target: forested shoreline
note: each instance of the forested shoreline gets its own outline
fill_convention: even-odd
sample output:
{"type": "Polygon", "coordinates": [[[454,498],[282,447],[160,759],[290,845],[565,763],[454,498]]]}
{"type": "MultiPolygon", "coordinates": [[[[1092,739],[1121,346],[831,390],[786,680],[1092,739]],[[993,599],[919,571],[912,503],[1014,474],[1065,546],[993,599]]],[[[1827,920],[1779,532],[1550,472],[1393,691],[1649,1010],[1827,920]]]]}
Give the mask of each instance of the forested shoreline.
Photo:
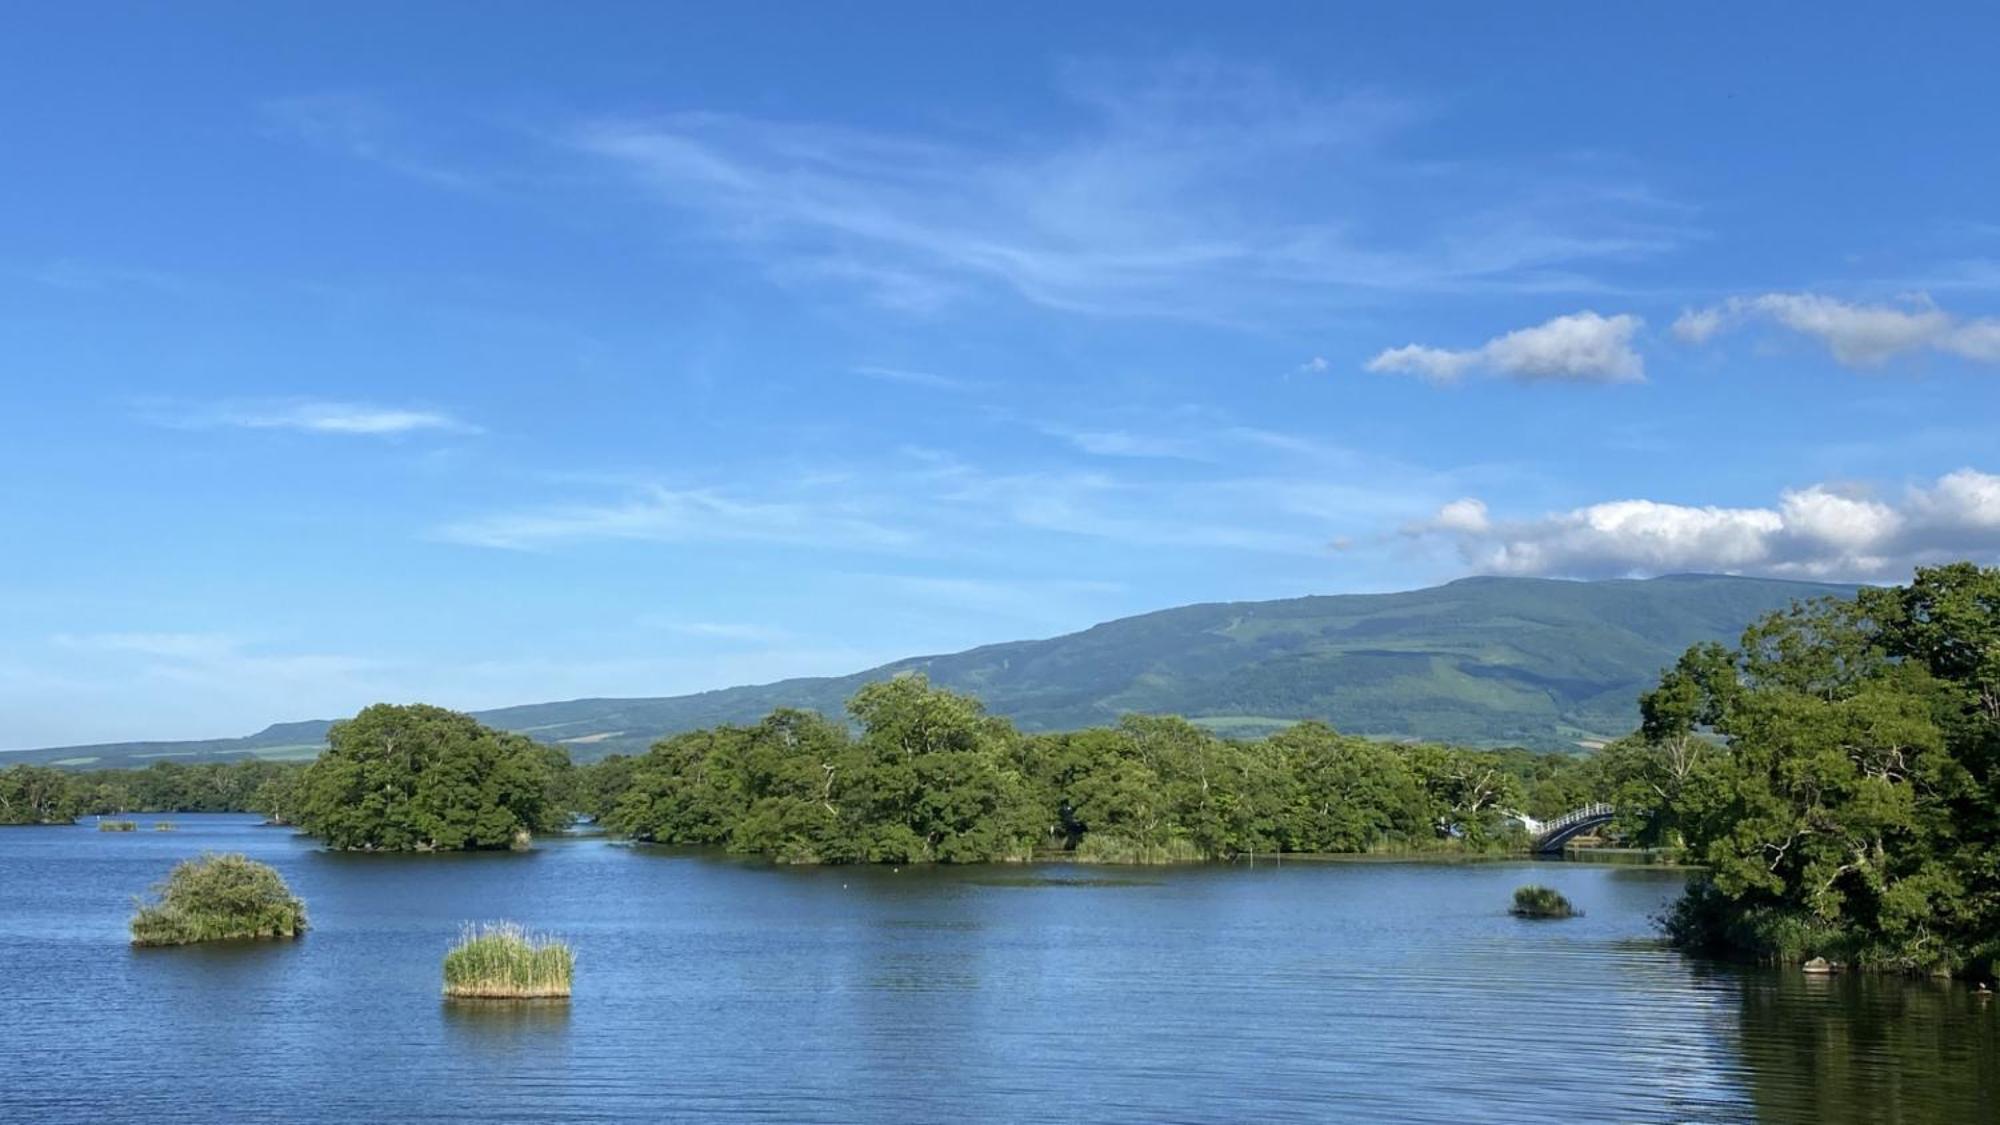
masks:
{"type": "Polygon", "coordinates": [[[1508,812],[1548,816],[1590,799],[1599,789],[1591,759],[1573,755],[1376,742],[1306,721],[1257,741],[1228,740],[1175,716],[1130,716],[1114,727],[1024,735],[972,699],[909,676],[868,686],[855,696],[852,727],[813,712],[780,709],[756,725],[720,727],[663,738],[648,754],[575,765],[563,751],[435,707],[377,705],[334,727],[329,750],[314,762],[157,763],[145,769],[78,772],[27,764],[0,770],[0,823],[63,823],[92,814],[249,811],[309,832],[336,848],[422,850],[511,846],[520,832],[552,831],[581,816],[640,841],[720,847],[788,862],[987,862],[1058,852],[1107,861],[1158,862],[1281,853],[1500,849],[1519,842],[1508,812]]]}
{"type": "Polygon", "coordinates": [[[1225,739],[1181,718],[1133,715],[1110,727],[1026,735],[970,698],[910,674],[863,686],[849,702],[847,723],[801,709],[661,739],[645,754],[576,766],[564,751],[436,707],[376,705],[332,727],[328,750],[308,766],[257,761],[74,773],[37,765],[0,769],[0,823],[63,823],[88,813],[249,810],[300,828],[336,848],[370,850],[512,848],[583,815],[636,842],[717,847],[787,863],[987,863],[1055,854],[1108,863],[1160,863],[1299,853],[1502,852],[1526,843],[1518,813],[1542,819],[1595,800],[1615,802],[1614,839],[1677,850],[1704,869],[1662,923],[1683,949],[1785,963],[1809,959],[1895,971],[1990,974],[2000,953],[2000,570],[1965,563],[1919,570],[1911,584],[1800,604],[1751,624],[1737,647],[1695,645],[1641,698],[1642,729],[1592,754],[1544,754],[1370,741],[1309,720],[1254,741],[1225,739]]]}

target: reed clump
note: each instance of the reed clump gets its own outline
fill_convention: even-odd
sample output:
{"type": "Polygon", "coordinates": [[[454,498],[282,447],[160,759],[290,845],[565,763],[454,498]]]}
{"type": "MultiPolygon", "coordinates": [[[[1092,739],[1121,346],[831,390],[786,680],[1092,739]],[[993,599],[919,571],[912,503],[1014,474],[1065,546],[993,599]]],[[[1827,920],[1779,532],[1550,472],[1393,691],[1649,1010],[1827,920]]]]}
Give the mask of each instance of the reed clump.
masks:
{"type": "Polygon", "coordinates": [[[152,830],[161,832],[168,831],[174,831],[178,828],[172,821],[157,821],[152,826],[152,830]]]}
{"type": "Polygon", "coordinates": [[[1572,917],[1580,914],[1565,896],[1554,889],[1537,885],[1519,887],[1515,892],[1510,913],[1518,917],[1531,918],[1559,919],[1572,917]]]}
{"type": "Polygon", "coordinates": [[[568,944],[549,935],[532,934],[516,923],[501,922],[463,928],[459,942],[448,951],[443,963],[445,996],[484,999],[549,999],[570,997],[575,955],[568,944]]]}
{"type": "Polygon", "coordinates": [[[97,830],[101,832],[130,832],[137,830],[137,823],[129,820],[112,820],[100,819],[97,823],[97,830]]]}
{"type": "Polygon", "coordinates": [[[238,854],[208,854],[177,864],[166,880],[154,888],[159,901],[141,904],[130,925],[134,944],[145,946],[178,945],[208,941],[247,938],[293,938],[307,928],[305,907],[273,868],[238,854]]]}
{"type": "Polygon", "coordinates": [[[1071,855],[1076,862],[1115,865],[1160,865],[1198,862],[1205,858],[1193,843],[1177,837],[1155,842],[1143,842],[1109,833],[1094,832],[1087,834],[1071,855]]]}

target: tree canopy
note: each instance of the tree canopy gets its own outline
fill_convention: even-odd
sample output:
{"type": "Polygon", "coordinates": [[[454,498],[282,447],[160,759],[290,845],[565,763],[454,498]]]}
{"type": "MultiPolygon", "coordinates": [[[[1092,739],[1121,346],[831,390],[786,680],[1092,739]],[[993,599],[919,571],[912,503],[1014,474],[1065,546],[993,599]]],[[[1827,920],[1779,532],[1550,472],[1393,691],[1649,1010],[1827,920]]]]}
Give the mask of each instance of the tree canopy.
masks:
{"type": "Polygon", "coordinates": [[[579,786],[609,829],[651,842],[721,846],[791,862],[975,862],[1026,858],[1040,847],[1108,861],[1152,862],[1288,852],[1351,852],[1385,848],[1488,847],[1508,838],[1508,809],[1548,815],[1590,784],[1575,781],[1588,763],[1573,756],[1471,751],[1430,745],[1400,746],[1343,735],[1321,722],[1300,723],[1255,743],[1224,739],[1185,719],[1130,715],[1114,727],[1024,736],[971,698],[908,675],[864,686],[849,703],[853,729],[810,712],[779,710],[754,726],[725,726],[663,738],[647,755],[583,768],[579,786]]]}
{"type": "Polygon", "coordinates": [[[327,750],[305,771],[288,813],[300,827],[338,849],[455,850],[517,846],[531,832],[556,826],[565,811],[550,802],[556,772],[546,748],[519,734],[497,731],[459,713],[432,706],[378,704],[331,726],[327,750]]]}
{"type": "Polygon", "coordinates": [[[1692,648],[1642,701],[1643,729],[1606,754],[1606,773],[1633,828],[1657,840],[1682,841],[1707,869],[1669,918],[1670,933],[1686,947],[1780,959],[1819,957],[1907,970],[1958,969],[1991,962],[2000,949],[2000,590],[2000,571],[1964,563],[1920,570],[1907,587],[1863,589],[1855,598],[1805,603],[1752,624],[1734,651],[1708,645],[1692,648]]]}

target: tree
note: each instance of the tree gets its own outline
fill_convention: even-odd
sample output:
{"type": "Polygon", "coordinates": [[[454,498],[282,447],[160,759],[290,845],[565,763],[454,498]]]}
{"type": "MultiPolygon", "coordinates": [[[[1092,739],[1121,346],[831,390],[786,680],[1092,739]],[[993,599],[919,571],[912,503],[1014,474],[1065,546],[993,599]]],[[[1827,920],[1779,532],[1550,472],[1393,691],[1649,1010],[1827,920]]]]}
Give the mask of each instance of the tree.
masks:
{"type": "Polygon", "coordinates": [[[51,767],[21,764],[0,771],[0,824],[64,824],[72,822],[82,810],[85,802],[84,795],[66,774],[51,767]]]}
{"type": "Polygon", "coordinates": [[[1675,786],[1657,792],[1662,815],[1681,827],[1695,856],[1709,867],[1669,919],[1669,932],[1683,945],[1785,959],[1819,955],[1901,969],[1961,968],[1992,956],[2000,903],[1993,872],[1996,855],[1994,745],[2000,717],[1989,704],[2000,675],[2000,571],[1961,565],[1919,571],[1911,586],[1798,606],[1755,623],[1723,664],[1702,653],[1703,685],[1688,692],[1670,671],[1658,692],[1679,700],[1647,737],[1657,743],[1698,721],[1723,742],[1698,755],[1675,786]]]}
{"type": "Polygon", "coordinates": [[[853,777],[836,780],[829,792],[830,802],[847,806],[843,813],[860,857],[876,862],[941,861],[955,863],[1028,858],[1038,831],[1037,819],[1015,767],[1017,734],[1008,722],[988,716],[976,698],[931,686],[921,675],[909,675],[863,686],[848,704],[849,713],[862,727],[853,777]]]}
{"type": "Polygon", "coordinates": [[[551,769],[539,745],[521,735],[492,730],[466,715],[427,705],[398,706],[378,704],[331,726],[327,750],[305,771],[297,811],[299,826],[336,848],[399,850],[454,850],[519,846],[531,832],[558,825],[561,813],[547,805],[551,769]]]}
{"type": "Polygon", "coordinates": [[[1267,741],[1267,747],[1283,756],[1288,781],[1279,837],[1286,851],[1331,853],[1364,851],[1393,839],[1407,839],[1427,829],[1425,795],[1407,761],[1389,746],[1339,735],[1330,725],[1307,721],[1278,732],[1267,741]]]}

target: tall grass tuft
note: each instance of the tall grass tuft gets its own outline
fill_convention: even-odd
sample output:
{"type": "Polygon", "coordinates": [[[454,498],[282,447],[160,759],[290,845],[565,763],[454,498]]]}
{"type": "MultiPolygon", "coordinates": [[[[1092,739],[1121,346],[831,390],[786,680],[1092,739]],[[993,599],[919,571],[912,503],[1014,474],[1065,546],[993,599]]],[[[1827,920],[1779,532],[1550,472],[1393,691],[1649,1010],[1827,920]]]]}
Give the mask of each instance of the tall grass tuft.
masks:
{"type": "Polygon", "coordinates": [[[458,943],[447,952],[443,964],[446,995],[451,997],[501,999],[566,998],[571,995],[574,955],[568,944],[547,935],[531,934],[517,923],[501,922],[477,926],[465,925],[458,943]]]}
{"type": "Polygon", "coordinates": [[[1145,843],[1105,832],[1092,832],[1085,835],[1072,854],[1075,862],[1120,865],[1159,865],[1198,862],[1204,857],[1192,842],[1176,837],[1155,843],[1145,843]]]}
{"type": "Polygon", "coordinates": [[[1568,918],[1580,914],[1564,896],[1554,889],[1536,885],[1519,887],[1515,892],[1510,913],[1519,917],[1557,919],[1568,918]]]}
{"type": "Polygon", "coordinates": [[[128,820],[110,820],[100,819],[97,823],[97,830],[101,832],[129,832],[136,831],[137,827],[135,822],[128,820]]]}
{"type": "Polygon", "coordinates": [[[142,903],[130,926],[135,945],[174,945],[239,938],[293,938],[307,928],[305,907],[273,868],[238,854],[208,854],[177,864],[166,880],[154,888],[159,900],[152,904],[142,903]]]}

